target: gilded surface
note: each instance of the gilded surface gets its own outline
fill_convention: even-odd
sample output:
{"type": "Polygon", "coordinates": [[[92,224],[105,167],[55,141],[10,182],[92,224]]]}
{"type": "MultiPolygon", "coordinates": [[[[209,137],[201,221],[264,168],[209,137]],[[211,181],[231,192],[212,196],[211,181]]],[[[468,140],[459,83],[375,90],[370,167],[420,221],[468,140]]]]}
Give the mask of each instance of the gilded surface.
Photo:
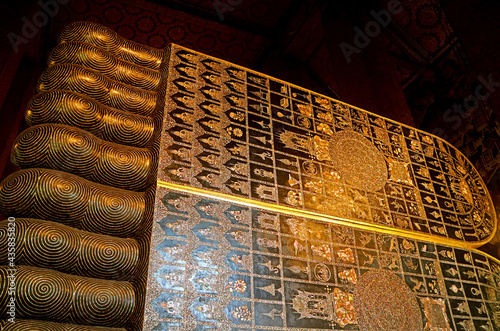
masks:
{"type": "Polygon", "coordinates": [[[141,230],[141,223],[145,215],[147,196],[143,193],[133,192],[104,186],[83,179],[75,175],[53,170],[35,168],[18,171],[6,178],[0,185],[0,212],[5,215],[10,215],[17,217],[37,218],[55,221],[87,231],[121,237],[132,237],[141,230]]]}
{"type": "Polygon", "coordinates": [[[116,81],[110,79],[97,71],[75,64],[59,64],[48,68],[42,74],[39,79],[36,89],[40,92],[51,90],[69,90],[86,95],[107,106],[129,111],[136,114],[147,116],[151,116],[155,110],[157,95],[155,92],[141,89],[116,81]]]}
{"type": "Polygon", "coordinates": [[[148,179],[151,175],[153,157],[148,148],[136,148],[104,141],[81,129],[58,124],[41,124],[26,129],[18,136],[12,147],[11,160],[13,164],[20,168],[46,168],[62,170],[95,182],[125,189],[137,191],[145,190],[149,186],[148,179]]]}
{"type": "Polygon", "coordinates": [[[34,125],[47,123],[62,124],[80,128],[89,132],[100,138],[108,141],[131,146],[143,147],[152,139],[154,130],[153,119],[148,117],[134,114],[128,112],[105,106],[97,101],[87,96],[70,91],[51,90],[37,94],[31,99],[27,107],[26,114],[26,120],[29,125],[34,125]]]}
{"type": "MultiPolygon", "coordinates": [[[[36,89],[40,92],[29,103],[25,118],[32,127],[20,135],[12,151],[13,161],[23,168],[0,183],[0,213],[18,218],[19,263],[30,266],[18,266],[18,317],[45,321],[16,320],[16,324],[0,322],[3,330],[99,330],[94,327],[59,324],[64,323],[100,325],[140,330],[143,323],[146,330],[293,330],[316,329],[355,330],[497,330],[500,326],[500,263],[468,247],[487,241],[496,229],[496,217],[484,184],[468,160],[450,145],[428,134],[278,80],[178,46],[160,50],[128,41],[105,27],[89,22],[78,22],[65,28],[36,89]],[[158,179],[159,187],[153,200],[158,155],[160,154],[158,179]],[[155,220],[150,238],[153,208],[155,220]]],[[[0,302],[6,302],[6,267],[1,267],[0,302]]],[[[0,222],[0,244],[6,241],[4,224],[0,222]]]]}
{"type": "Polygon", "coordinates": [[[51,53],[48,60],[48,66],[67,63],[72,64],[78,64],[97,71],[109,78],[116,80],[135,87],[147,90],[153,90],[157,89],[160,82],[160,71],[153,70],[135,65],[126,61],[115,58],[111,53],[105,51],[98,47],[84,43],[76,42],[66,42],[58,45],[51,53]]]}
{"type": "MultiPolygon", "coordinates": [[[[157,100],[164,97],[164,69],[159,66],[168,50],[157,50],[122,39],[105,27],[89,22],[71,24],[62,33],[59,46],[51,53],[48,63],[49,68],[42,73],[37,88],[39,94],[33,97],[27,107],[26,118],[30,127],[19,136],[12,150],[12,161],[23,169],[11,175],[0,184],[0,214],[16,218],[16,318],[15,323],[0,321],[1,330],[124,330],[115,328],[124,326],[129,330],[140,330],[143,317],[153,198],[155,185],[159,137],[163,116],[162,102],[157,108],[157,100]],[[100,325],[112,327],[100,328],[86,325],[100,325]]],[[[0,254],[2,265],[0,301],[2,318],[6,318],[8,280],[5,266],[14,262],[0,254]]],[[[3,222],[0,229],[1,252],[5,253],[8,233],[3,222]]]]}
{"type": "Polygon", "coordinates": [[[258,73],[174,45],[169,67],[168,90],[166,101],[165,136],[162,145],[159,180],[293,208],[317,212],[361,224],[370,224],[473,245],[488,241],[496,229],[496,216],[488,193],[478,173],[462,154],[441,139],[395,122],[258,73]]]}
{"type": "MultiPolygon", "coordinates": [[[[44,269],[18,265],[16,275],[16,317],[23,318],[33,316],[42,319],[66,323],[120,326],[126,325],[127,321],[132,313],[135,305],[135,294],[131,283],[80,277],[66,274],[48,269],[44,269]]],[[[2,283],[0,289],[1,297],[7,298],[8,283],[2,283]]],[[[8,267],[1,266],[0,273],[4,280],[9,273],[8,267]]],[[[1,316],[6,316],[4,311],[1,316]]]]}
{"type": "Polygon", "coordinates": [[[96,46],[110,53],[115,57],[122,60],[133,63],[138,66],[156,70],[160,68],[165,53],[164,50],[157,49],[140,44],[134,42],[121,37],[115,32],[102,25],[91,22],[76,22],[67,26],[63,31],[59,37],[59,44],[70,42],[82,42],[96,46]]]}
{"type": "Polygon", "coordinates": [[[59,38],[59,43],[74,42],[84,42],[98,47],[110,53],[117,58],[134,64],[138,66],[156,70],[160,69],[165,52],[161,50],[150,47],[127,40],[121,37],[115,32],[101,25],[91,22],[75,22],[66,27],[61,34],[59,38]]]}
{"type": "Polygon", "coordinates": [[[399,330],[403,331],[410,330],[423,330],[422,319],[417,297],[408,285],[400,278],[396,276],[393,272],[386,270],[370,270],[363,275],[355,287],[353,296],[357,319],[359,326],[361,330],[399,330]]]}
{"type": "Polygon", "coordinates": [[[0,325],[2,331],[124,331],[127,329],[121,328],[92,327],[88,326],[80,326],[72,324],[64,324],[32,320],[16,320],[16,324],[8,324],[0,321],[0,325]]]}
{"type": "Polygon", "coordinates": [[[144,330],[324,330],[465,330],[499,330],[500,324],[500,263],[478,251],[378,232],[353,228],[234,203],[174,190],[158,187],[151,250],[148,289],[144,330]]]}
{"type": "MultiPolygon", "coordinates": [[[[97,234],[80,230],[54,222],[32,219],[17,218],[15,223],[16,229],[16,263],[24,265],[55,269],[59,271],[87,277],[122,280],[129,280],[133,278],[138,265],[139,255],[139,245],[136,240],[119,238],[97,234]]],[[[0,221],[0,247],[7,247],[8,229],[8,220],[0,221]]],[[[9,265],[8,254],[1,254],[0,259],[0,265],[9,265]]]]}

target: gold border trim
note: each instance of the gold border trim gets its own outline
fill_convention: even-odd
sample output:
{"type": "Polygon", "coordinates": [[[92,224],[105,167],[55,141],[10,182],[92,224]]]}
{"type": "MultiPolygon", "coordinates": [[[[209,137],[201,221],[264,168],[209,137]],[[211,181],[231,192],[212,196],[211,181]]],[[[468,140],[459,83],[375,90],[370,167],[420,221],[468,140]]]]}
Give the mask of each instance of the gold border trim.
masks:
{"type": "MultiPolygon", "coordinates": [[[[473,249],[482,246],[488,242],[468,243],[447,238],[443,238],[431,235],[410,232],[380,225],[351,220],[324,214],[268,203],[218,192],[157,180],[158,187],[161,187],[187,193],[189,193],[208,198],[215,199],[232,203],[236,203],[250,207],[258,208],[273,212],[284,213],[295,216],[308,218],[345,226],[353,227],[358,229],[375,231],[375,232],[402,236],[419,240],[424,240],[440,244],[469,249],[473,249]]],[[[483,254],[487,254],[480,251],[483,254]]]]}
{"type": "Polygon", "coordinates": [[[483,179],[477,170],[467,157],[462,152],[445,140],[435,135],[385,117],[325,95],[265,74],[209,55],[196,51],[174,43],[170,43],[168,47],[175,47],[193,53],[202,55],[241,69],[273,80],[326,98],[359,110],[391,122],[395,122],[402,126],[425,134],[437,138],[455,150],[466,160],[467,160],[476,173],[479,179],[484,186],[493,210],[492,211],[494,226],[491,233],[487,239],[477,242],[469,243],[447,238],[424,234],[417,234],[406,231],[374,224],[350,220],[323,214],[267,203],[211,191],[161,181],[157,181],[158,186],[169,188],[180,191],[188,192],[207,197],[211,197],[230,202],[236,202],[246,205],[278,212],[282,212],[301,217],[307,217],[337,224],[345,225],[362,229],[404,236],[416,239],[423,239],[434,242],[451,245],[464,248],[477,248],[487,243],[493,239],[498,229],[498,221],[495,208],[490,194],[483,179]]]}

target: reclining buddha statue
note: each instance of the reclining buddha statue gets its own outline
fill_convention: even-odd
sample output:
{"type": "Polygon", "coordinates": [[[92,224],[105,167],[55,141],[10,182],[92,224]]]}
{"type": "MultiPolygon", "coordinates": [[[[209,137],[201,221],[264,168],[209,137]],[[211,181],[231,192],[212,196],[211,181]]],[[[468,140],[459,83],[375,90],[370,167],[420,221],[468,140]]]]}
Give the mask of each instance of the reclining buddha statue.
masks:
{"type": "Polygon", "coordinates": [[[173,44],[165,49],[156,49],[127,40],[107,28],[94,23],[80,21],[65,28],[37,84],[37,92],[27,106],[26,120],[30,127],[20,134],[12,147],[11,161],[20,169],[0,183],[0,213],[7,218],[0,223],[0,257],[2,330],[386,330],[500,330],[500,261],[475,249],[493,239],[497,226],[495,211],[486,186],[473,166],[455,147],[438,137],[267,75],[173,44]]]}

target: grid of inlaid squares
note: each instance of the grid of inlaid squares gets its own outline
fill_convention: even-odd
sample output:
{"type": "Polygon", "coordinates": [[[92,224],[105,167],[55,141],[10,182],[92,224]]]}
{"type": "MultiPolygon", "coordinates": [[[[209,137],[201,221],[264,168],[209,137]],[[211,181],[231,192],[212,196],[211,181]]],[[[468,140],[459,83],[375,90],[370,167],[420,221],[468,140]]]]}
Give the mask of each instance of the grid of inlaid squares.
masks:
{"type": "Polygon", "coordinates": [[[244,197],[329,214],[335,216],[466,241],[481,241],[488,237],[494,227],[494,212],[480,177],[467,160],[454,149],[438,139],[404,126],[312,93],[213,58],[174,46],[169,71],[169,84],[167,99],[163,158],[159,179],[244,197]],[[329,141],[340,131],[353,131],[371,143],[384,158],[389,170],[389,179],[382,190],[370,191],[348,183],[327,158],[329,141]],[[283,132],[289,132],[294,148],[284,143],[283,132]],[[313,146],[316,136],[319,146],[313,146]]]}
{"type": "Polygon", "coordinates": [[[208,199],[175,191],[159,188],[155,216],[156,223],[154,228],[146,312],[154,323],[150,329],[159,330],[200,330],[216,328],[231,330],[303,330],[307,328],[345,330],[357,330],[356,318],[353,311],[339,309],[344,305],[352,306],[353,292],[364,274],[371,270],[385,269],[400,277],[417,297],[426,325],[462,331],[462,326],[484,330],[500,328],[500,264],[477,252],[400,237],[349,228],[208,199]],[[300,304],[300,292],[324,296],[323,301],[332,308],[327,315],[309,317],[300,304]]]}

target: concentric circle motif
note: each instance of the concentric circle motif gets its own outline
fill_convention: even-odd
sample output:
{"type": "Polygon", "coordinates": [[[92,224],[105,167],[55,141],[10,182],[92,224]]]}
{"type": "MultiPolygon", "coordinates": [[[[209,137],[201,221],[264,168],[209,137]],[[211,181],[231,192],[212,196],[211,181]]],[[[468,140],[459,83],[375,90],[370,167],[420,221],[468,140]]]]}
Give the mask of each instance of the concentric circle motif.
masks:
{"type": "Polygon", "coordinates": [[[322,282],[328,282],[331,278],[331,273],[329,269],[326,265],[322,264],[317,264],[314,268],[314,273],[317,279],[322,282]]]}
{"type": "Polygon", "coordinates": [[[311,175],[315,175],[317,172],[317,168],[315,164],[311,161],[305,161],[304,163],[303,161],[302,167],[305,173],[311,175]]]}
{"type": "Polygon", "coordinates": [[[329,143],[331,160],[343,179],[349,184],[353,185],[357,188],[369,191],[377,191],[381,189],[385,186],[388,176],[387,166],[383,156],[373,144],[361,134],[353,131],[337,131],[332,137],[329,143]]]}
{"type": "Polygon", "coordinates": [[[360,330],[367,331],[384,331],[388,330],[413,331],[419,331],[423,330],[423,323],[421,314],[417,300],[415,295],[402,279],[389,271],[385,270],[372,270],[362,275],[353,292],[355,313],[360,330]]]}

